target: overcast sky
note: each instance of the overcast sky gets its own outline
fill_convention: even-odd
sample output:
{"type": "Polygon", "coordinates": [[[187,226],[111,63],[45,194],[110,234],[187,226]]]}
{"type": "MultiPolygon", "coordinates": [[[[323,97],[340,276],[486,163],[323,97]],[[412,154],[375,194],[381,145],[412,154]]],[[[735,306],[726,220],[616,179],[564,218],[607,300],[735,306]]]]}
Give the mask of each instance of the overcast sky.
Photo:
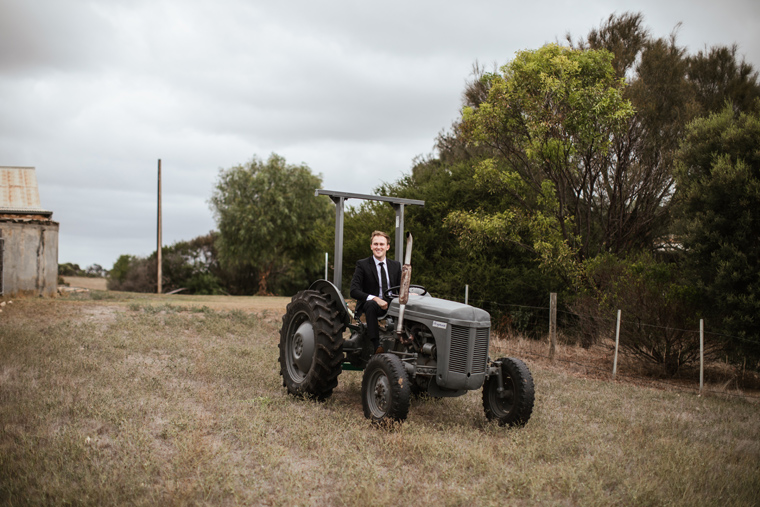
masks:
{"type": "Polygon", "coordinates": [[[565,0],[534,2],[357,1],[151,0],[0,0],[0,166],[36,166],[42,206],[60,223],[59,261],[110,268],[120,254],[147,255],[156,249],[157,159],[162,159],[164,245],[191,239],[216,227],[208,203],[219,170],[276,152],[290,163],[305,163],[323,178],[323,188],[370,194],[381,182],[393,182],[410,170],[414,156],[431,154],[436,135],[458,117],[464,85],[476,60],[488,66],[506,64],[518,50],[534,49],[572,33],[577,40],[613,13],[642,12],[653,36],[668,36],[680,21],[677,40],[692,53],[713,45],[738,43],[740,53],[758,69],[760,65],[760,4],[757,0],[691,1],[658,0],[573,2],[565,0]]]}

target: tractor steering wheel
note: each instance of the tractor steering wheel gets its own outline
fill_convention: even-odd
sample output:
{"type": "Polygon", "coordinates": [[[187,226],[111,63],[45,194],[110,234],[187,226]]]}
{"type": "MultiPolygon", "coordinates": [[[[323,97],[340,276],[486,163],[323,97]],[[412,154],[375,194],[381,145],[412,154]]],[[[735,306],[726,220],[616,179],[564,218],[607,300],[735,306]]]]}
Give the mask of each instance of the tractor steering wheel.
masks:
{"type": "MultiPolygon", "coordinates": [[[[423,296],[428,293],[425,287],[420,285],[411,284],[409,287],[410,289],[410,294],[412,293],[423,296]]],[[[385,298],[389,298],[391,299],[399,297],[399,292],[400,286],[394,286],[386,290],[384,294],[385,298]]]]}

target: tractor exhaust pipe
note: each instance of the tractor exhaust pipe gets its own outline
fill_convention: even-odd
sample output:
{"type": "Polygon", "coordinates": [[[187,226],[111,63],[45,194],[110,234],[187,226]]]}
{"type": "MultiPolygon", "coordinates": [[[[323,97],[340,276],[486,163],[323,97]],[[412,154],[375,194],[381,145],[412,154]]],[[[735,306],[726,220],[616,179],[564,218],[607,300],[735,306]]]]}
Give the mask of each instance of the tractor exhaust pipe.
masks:
{"type": "Polygon", "coordinates": [[[404,264],[402,267],[400,287],[399,294],[399,314],[396,333],[400,339],[402,339],[404,327],[403,328],[404,320],[405,307],[408,302],[412,268],[411,267],[411,258],[413,239],[412,235],[408,231],[407,236],[407,241],[404,264]]]}

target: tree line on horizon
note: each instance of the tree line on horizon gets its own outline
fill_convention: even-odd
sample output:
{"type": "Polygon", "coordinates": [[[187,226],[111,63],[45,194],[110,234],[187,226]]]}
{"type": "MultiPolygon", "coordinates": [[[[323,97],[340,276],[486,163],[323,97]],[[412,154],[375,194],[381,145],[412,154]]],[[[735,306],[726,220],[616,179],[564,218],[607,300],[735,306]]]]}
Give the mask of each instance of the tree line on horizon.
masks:
{"type": "MultiPolygon", "coordinates": [[[[425,200],[425,207],[406,207],[405,225],[414,235],[414,282],[424,285],[434,294],[452,297],[471,287],[471,298],[485,303],[498,330],[528,334],[539,327],[539,313],[529,307],[546,307],[550,291],[561,294],[567,339],[588,346],[596,342],[614,310],[624,307],[629,321],[620,343],[631,354],[661,365],[669,375],[698,358],[698,345],[689,332],[703,318],[724,337],[715,352],[760,369],[760,88],[756,69],[739,57],[737,46],[717,46],[690,54],[678,44],[676,33],[657,38],[645,27],[641,13],[614,14],[584,37],[520,52],[504,66],[489,70],[477,63],[464,90],[462,115],[435,139],[435,154],[415,159],[411,171],[397,181],[377,186],[376,194],[425,200]]],[[[197,294],[292,294],[324,275],[324,252],[333,252],[335,208],[329,198],[313,196],[323,181],[305,165],[291,165],[275,153],[265,161],[258,158],[220,172],[209,202],[219,230],[162,249],[165,291],[182,288],[197,294]]],[[[368,238],[373,229],[394,230],[395,212],[387,203],[366,202],[345,211],[343,285],[350,283],[354,260],[369,256],[368,238]]],[[[156,253],[147,258],[122,255],[109,272],[109,289],[155,292],[156,253]]]]}

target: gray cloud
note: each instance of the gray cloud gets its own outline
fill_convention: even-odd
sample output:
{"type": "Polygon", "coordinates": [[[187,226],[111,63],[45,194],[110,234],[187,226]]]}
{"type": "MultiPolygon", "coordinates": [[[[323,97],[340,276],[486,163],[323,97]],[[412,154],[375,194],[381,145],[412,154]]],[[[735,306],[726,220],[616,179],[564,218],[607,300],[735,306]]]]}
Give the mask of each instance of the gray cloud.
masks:
{"type": "Polygon", "coordinates": [[[367,193],[383,182],[393,182],[410,169],[413,157],[431,152],[436,135],[458,116],[462,89],[476,59],[487,66],[507,63],[519,49],[533,49],[571,33],[577,39],[614,12],[643,11],[654,36],[666,36],[682,20],[677,39],[692,52],[714,45],[737,42],[750,63],[760,65],[759,8],[757,2],[642,2],[599,1],[583,5],[559,1],[536,4],[478,0],[455,5],[431,1],[370,3],[341,0],[326,3],[306,1],[192,0],[1,0],[0,9],[0,165],[35,165],[43,203],[61,224],[59,261],[111,266],[120,253],[146,255],[155,249],[156,162],[163,159],[164,189],[164,236],[167,243],[204,234],[215,226],[207,204],[218,170],[277,152],[293,163],[305,163],[323,176],[325,188],[367,193]]]}
{"type": "Polygon", "coordinates": [[[4,76],[13,75],[28,77],[33,76],[40,76],[50,72],[82,70],[95,66],[117,48],[108,43],[108,33],[98,14],[91,9],[84,7],[83,2],[67,0],[34,2],[24,2],[11,0],[2,2],[0,7],[0,69],[4,76]],[[97,40],[99,44],[91,44],[92,40],[97,40]]]}

